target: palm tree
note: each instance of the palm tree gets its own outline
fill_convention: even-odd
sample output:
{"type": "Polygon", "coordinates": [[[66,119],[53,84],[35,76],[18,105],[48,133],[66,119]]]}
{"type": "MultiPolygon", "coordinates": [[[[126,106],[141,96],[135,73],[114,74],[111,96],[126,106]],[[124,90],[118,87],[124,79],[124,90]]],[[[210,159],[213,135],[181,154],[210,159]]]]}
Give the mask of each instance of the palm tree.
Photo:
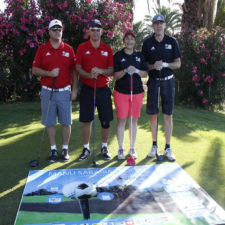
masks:
{"type": "Polygon", "coordinates": [[[218,0],[210,0],[212,1],[206,0],[184,0],[184,2],[182,6],[183,10],[182,23],[182,28],[183,30],[188,28],[190,30],[196,30],[202,27],[205,27],[210,30],[212,29],[217,9],[217,4],[218,0]]]}
{"type": "Polygon", "coordinates": [[[145,29],[145,24],[141,21],[138,22],[133,24],[133,29],[136,34],[136,43],[135,47],[137,50],[141,50],[143,42],[143,39],[148,36],[148,34],[145,29]]]}
{"type": "MultiPolygon", "coordinates": [[[[154,11],[155,14],[160,14],[164,15],[166,23],[166,26],[165,33],[171,34],[170,35],[181,29],[181,24],[182,14],[178,11],[180,10],[170,10],[172,9],[164,6],[160,7],[162,8],[155,8],[154,11]]],[[[152,18],[150,15],[146,15],[145,18],[146,27],[145,30],[146,33],[150,34],[153,32],[151,26],[152,28],[152,18]]]]}
{"type": "Polygon", "coordinates": [[[216,20],[215,18],[214,26],[217,26],[218,25],[222,27],[225,27],[225,19],[224,21],[225,15],[225,0],[218,0],[217,9],[216,20]]]}

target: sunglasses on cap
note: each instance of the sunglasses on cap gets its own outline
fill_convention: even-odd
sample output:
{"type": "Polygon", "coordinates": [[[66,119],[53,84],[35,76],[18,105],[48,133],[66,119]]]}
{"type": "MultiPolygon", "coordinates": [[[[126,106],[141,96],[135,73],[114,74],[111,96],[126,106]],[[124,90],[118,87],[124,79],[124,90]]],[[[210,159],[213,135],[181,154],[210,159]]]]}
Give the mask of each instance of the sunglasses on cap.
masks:
{"type": "Polygon", "coordinates": [[[60,27],[54,27],[49,30],[53,31],[62,31],[62,28],[60,27]]]}
{"type": "Polygon", "coordinates": [[[97,31],[98,33],[101,29],[102,28],[93,27],[95,28],[90,28],[90,29],[92,32],[97,31]]]}

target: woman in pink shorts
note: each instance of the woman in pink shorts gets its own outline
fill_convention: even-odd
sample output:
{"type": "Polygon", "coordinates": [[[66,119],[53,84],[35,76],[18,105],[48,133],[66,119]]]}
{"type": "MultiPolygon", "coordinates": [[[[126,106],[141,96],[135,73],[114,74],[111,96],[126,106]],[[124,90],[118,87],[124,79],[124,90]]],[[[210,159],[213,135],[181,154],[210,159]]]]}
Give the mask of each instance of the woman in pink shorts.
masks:
{"type": "Polygon", "coordinates": [[[129,119],[130,137],[132,136],[132,138],[130,141],[130,149],[129,154],[135,158],[137,158],[137,154],[134,148],[136,138],[137,130],[137,123],[143,103],[144,91],[142,82],[141,77],[147,77],[147,67],[143,57],[142,53],[134,50],[136,34],[132,30],[128,30],[124,35],[123,40],[125,47],[114,55],[114,77],[116,81],[114,89],[114,103],[116,108],[117,118],[117,137],[119,148],[118,155],[118,159],[125,159],[123,144],[124,136],[124,132],[127,119],[129,119]],[[132,127],[131,124],[131,89],[132,91],[132,127]],[[132,128],[132,135],[131,134],[131,126],[132,128]],[[132,89],[130,88],[132,83],[132,89]]]}

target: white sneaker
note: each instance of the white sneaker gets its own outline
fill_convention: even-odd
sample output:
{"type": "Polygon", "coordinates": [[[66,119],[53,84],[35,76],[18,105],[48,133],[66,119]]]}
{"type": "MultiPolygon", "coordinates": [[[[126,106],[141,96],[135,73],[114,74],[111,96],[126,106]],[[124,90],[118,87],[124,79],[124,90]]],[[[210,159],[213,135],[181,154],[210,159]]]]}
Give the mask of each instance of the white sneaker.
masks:
{"type": "Polygon", "coordinates": [[[166,156],[169,161],[175,161],[176,159],[172,152],[171,148],[168,148],[164,150],[164,156],[166,156]]]}
{"type": "Polygon", "coordinates": [[[151,150],[150,151],[148,155],[148,157],[152,157],[150,158],[155,157],[156,153],[157,153],[158,147],[155,145],[153,145],[151,150]]]}
{"type": "Polygon", "coordinates": [[[135,159],[137,159],[137,157],[138,157],[136,152],[134,148],[130,148],[130,150],[129,154],[135,159]]]}
{"type": "Polygon", "coordinates": [[[123,149],[119,149],[118,152],[118,159],[125,159],[124,152],[124,150],[123,149]]]}

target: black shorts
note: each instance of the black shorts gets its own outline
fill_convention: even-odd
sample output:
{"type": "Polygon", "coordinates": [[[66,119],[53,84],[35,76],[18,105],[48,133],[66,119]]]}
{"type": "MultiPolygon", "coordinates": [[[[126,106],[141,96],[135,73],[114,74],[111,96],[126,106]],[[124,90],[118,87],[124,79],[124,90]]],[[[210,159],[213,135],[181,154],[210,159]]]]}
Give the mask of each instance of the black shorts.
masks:
{"type": "Polygon", "coordinates": [[[174,106],[174,98],[175,94],[174,83],[174,79],[172,78],[173,79],[161,81],[153,79],[151,79],[148,85],[148,89],[147,102],[146,112],[149,114],[158,114],[159,110],[159,101],[160,103],[159,92],[160,94],[162,106],[162,110],[163,114],[170,115],[172,115],[174,106]]]}
{"type": "MultiPolygon", "coordinates": [[[[96,102],[95,106],[97,107],[99,119],[100,121],[104,121],[109,122],[113,120],[113,113],[111,96],[112,94],[110,88],[107,86],[100,88],[96,88],[96,102]]],[[[84,84],[83,83],[81,88],[80,95],[80,111],[79,118],[80,122],[90,122],[93,120],[94,100],[94,88],[92,88],[84,84]]]]}

